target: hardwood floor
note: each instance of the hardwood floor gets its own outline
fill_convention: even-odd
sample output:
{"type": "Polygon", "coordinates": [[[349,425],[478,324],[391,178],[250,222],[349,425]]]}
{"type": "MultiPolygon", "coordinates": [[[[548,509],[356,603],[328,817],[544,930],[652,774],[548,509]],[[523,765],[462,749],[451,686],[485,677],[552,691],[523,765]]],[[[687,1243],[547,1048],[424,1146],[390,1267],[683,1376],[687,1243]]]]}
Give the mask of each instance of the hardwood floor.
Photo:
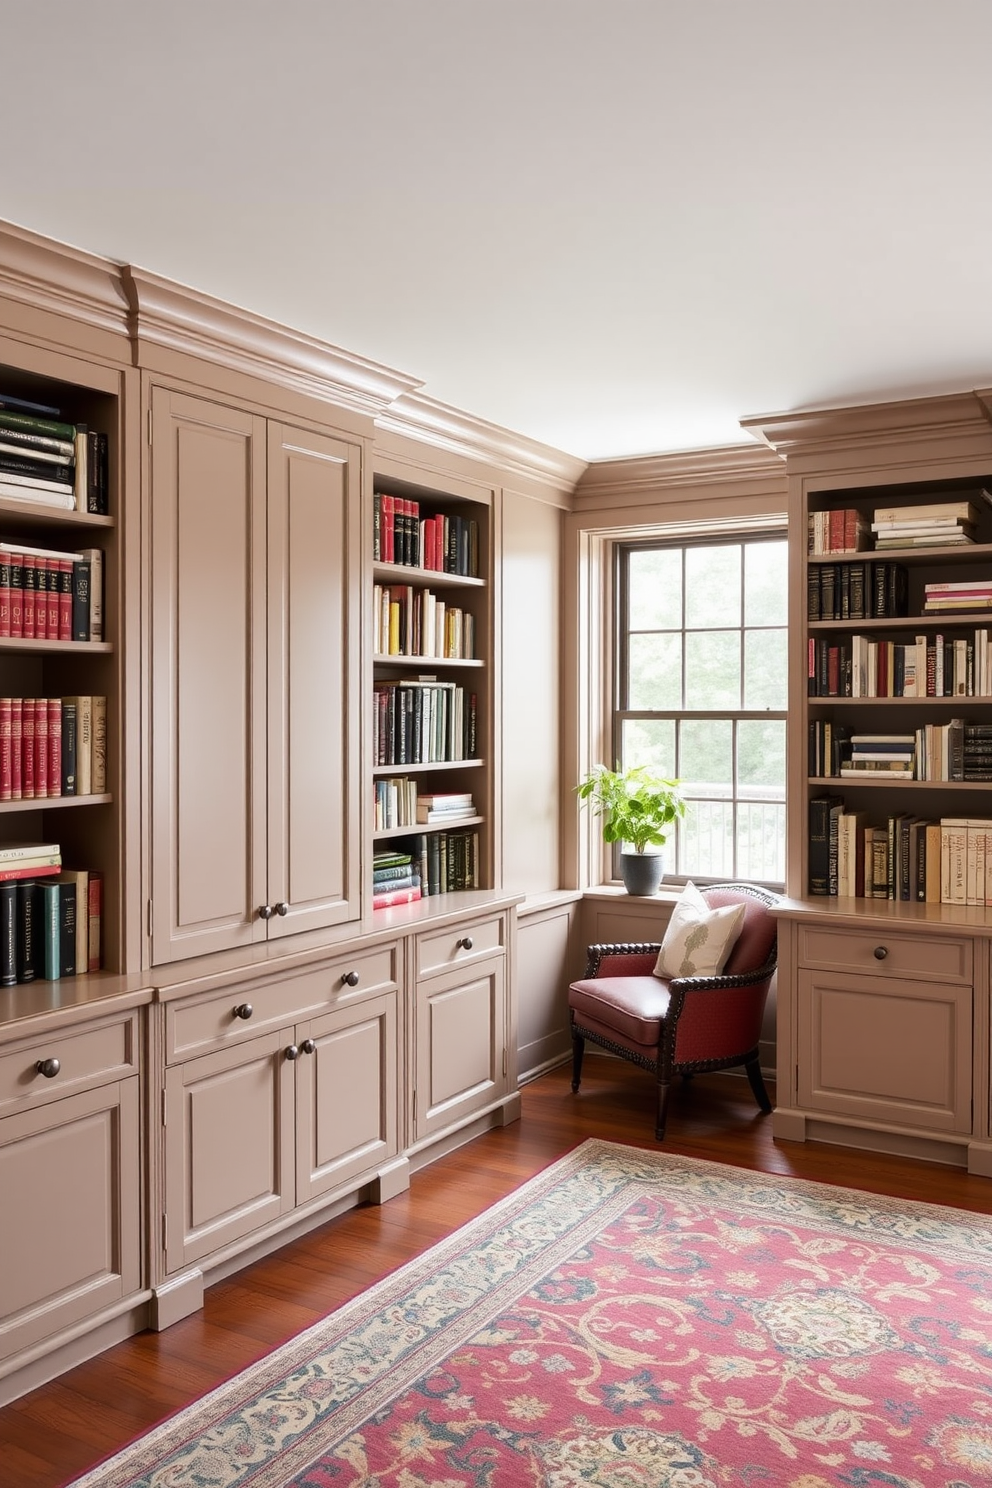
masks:
{"type": "MultiPolygon", "coordinates": [[[[410,1189],[383,1206],[355,1209],[208,1290],[204,1310],[161,1333],[142,1333],[0,1410],[0,1483],[3,1488],[60,1488],[129,1441],[415,1256],[590,1135],[653,1149],[654,1088],[648,1075],[589,1052],[580,1095],[571,1095],[569,1070],[564,1066],[523,1087],[523,1119],[457,1150],[414,1176],[410,1189]]],[[[992,1212],[992,1182],[954,1169],[821,1145],[772,1142],[770,1121],[758,1114],[745,1079],[728,1074],[697,1078],[673,1091],[664,1150],[742,1166],[984,1212],[992,1212]]]]}

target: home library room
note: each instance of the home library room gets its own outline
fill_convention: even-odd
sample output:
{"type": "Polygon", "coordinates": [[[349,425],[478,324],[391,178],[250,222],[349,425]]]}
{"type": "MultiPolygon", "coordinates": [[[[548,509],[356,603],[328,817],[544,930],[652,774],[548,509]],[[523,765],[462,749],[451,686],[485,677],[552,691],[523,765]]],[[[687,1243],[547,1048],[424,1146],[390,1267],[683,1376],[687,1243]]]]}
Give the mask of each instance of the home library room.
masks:
{"type": "Polygon", "coordinates": [[[120,969],[118,762],[109,741],[115,738],[119,694],[114,591],[117,570],[115,501],[120,399],[115,371],[5,342],[0,366],[0,987],[120,969]]]}
{"type": "Polygon", "coordinates": [[[815,493],[807,515],[806,591],[807,891],[811,896],[983,907],[992,904],[992,813],[988,810],[992,762],[992,476],[985,478],[815,493]]]}
{"type": "Polygon", "coordinates": [[[481,493],[468,495],[413,484],[387,469],[379,469],[374,480],[372,635],[373,662],[372,755],[373,831],[372,906],[375,911],[492,885],[492,852],[489,828],[493,785],[491,757],[492,509],[481,493]]]}

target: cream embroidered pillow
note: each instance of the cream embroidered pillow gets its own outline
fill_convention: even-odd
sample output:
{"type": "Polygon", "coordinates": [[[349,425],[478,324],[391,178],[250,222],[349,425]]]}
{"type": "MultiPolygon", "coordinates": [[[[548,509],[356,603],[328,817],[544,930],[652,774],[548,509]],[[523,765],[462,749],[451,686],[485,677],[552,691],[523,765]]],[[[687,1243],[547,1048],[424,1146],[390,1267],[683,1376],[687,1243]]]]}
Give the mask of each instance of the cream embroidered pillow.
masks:
{"type": "Polygon", "coordinates": [[[654,970],[655,975],[670,977],[712,976],[720,973],[741,930],[745,913],[745,904],[710,908],[695,885],[690,880],[686,885],[674,909],[662,942],[654,970]]]}

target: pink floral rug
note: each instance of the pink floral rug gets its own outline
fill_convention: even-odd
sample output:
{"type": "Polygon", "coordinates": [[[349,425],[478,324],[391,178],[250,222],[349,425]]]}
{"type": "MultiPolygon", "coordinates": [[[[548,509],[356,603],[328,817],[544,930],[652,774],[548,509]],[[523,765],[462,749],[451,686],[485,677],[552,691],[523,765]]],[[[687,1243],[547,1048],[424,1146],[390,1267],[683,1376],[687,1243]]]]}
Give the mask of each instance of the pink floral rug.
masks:
{"type": "Polygon", "coordinates": [[[417,1260],[79,1480],[79,1488],[526,1488],[970,1488],[992,1482],[992,1224],[985,1216],[885,1198],[592,1140],[580,1147],[417,1260]]]}

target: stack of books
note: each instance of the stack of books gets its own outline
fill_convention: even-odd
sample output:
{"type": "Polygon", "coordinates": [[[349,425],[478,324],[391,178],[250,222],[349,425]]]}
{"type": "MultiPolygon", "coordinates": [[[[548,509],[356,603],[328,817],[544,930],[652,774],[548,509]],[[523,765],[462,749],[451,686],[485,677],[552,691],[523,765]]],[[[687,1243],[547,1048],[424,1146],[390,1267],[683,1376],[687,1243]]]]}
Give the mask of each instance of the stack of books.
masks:
{"type": "Polygon", "coordinates": [[[936,613],[960,611],[981,611],[992,610],[992,579],[983,580],[976,576],[969,580],[942,582],[927,582],[924,587],[924,613],[936,613]]]}
{"type": "Polygon", "coordinates": [[[911,547],[956,546],[974,543],[979,512],[970,500],[940,502],[927,505],[911,505],[876,508],[871,525],[876,550],[911,547]]]}
{"type": "Polygon", "coordinates": [[[888,778],[914,779],[916,734],[879,734],[852,734],[850,741],[851,751],[849,761],[841,766],[840,775],[846,777],[859,777],[871,772],[882,773],[888,778]]]}
{"type": "Polygon", "coordinates": [[[60,409],[0,393],[0,498],[106,514],[107,510],[108,480],[108,437],[83,425],[62,421],[60,409]]]}
{"type": "Polygon", "coordinates": [[[373,909],[382,908],[419,901],[422,897],[421,876],[410,852],[376,852],[373,857],[373,909]]]}
{"type": "Polygon", "coordinates": [[[474,818],[476,814],[474,800],[471,793],[437,793],[419,796],[417,802],[417,821],[421,824],[454,824],[459,821],[474,818]]]}

